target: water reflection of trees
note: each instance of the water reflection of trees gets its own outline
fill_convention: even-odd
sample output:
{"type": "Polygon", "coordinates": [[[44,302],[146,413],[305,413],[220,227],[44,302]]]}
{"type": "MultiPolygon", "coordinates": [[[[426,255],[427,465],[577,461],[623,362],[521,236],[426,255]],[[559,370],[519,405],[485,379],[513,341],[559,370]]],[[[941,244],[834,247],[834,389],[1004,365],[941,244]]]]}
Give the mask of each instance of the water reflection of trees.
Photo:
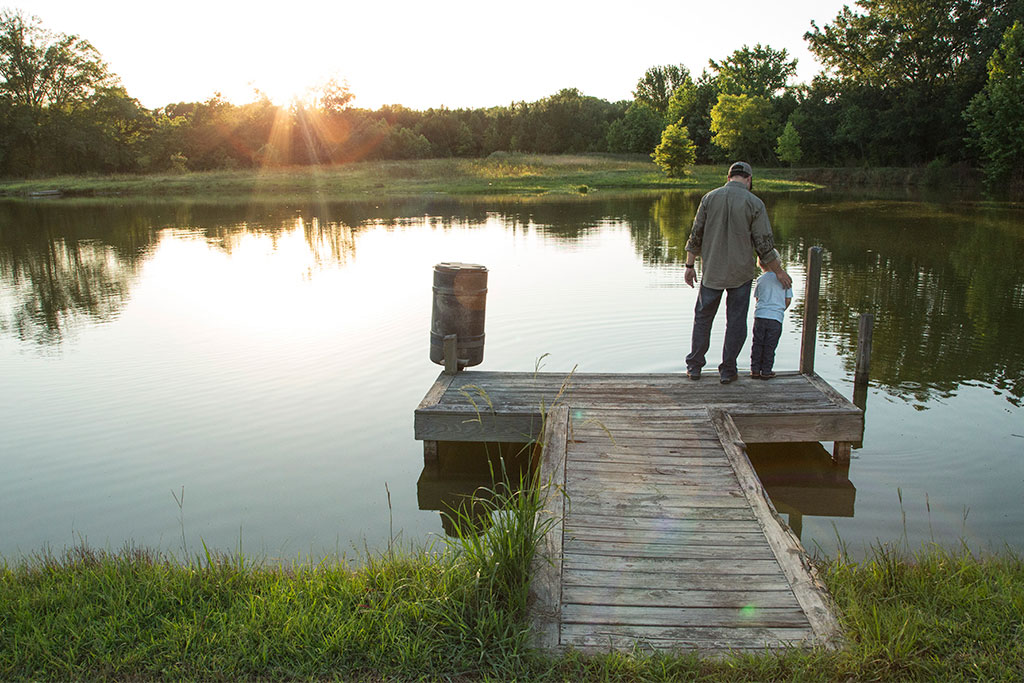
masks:
{"type": "Polygon", "coordinates": [[[380,219],[375,205],[327,205],[320,203],[218,205],[177,203],[127,204],[112,201],[35,202],[13,201],[0,204],[0,332],[44,347],[59,344],[82,325],[106,322],[115,318],[129,300],[142,263],[153,252],[165,229],[184,230],[204,237],[211,246],[230,252],[246,235],[265,234],[275,241],[295,230],[300,230],[316,265],[346,263],[355,253],[355,228],[380,219]]]}
{"type": "Polygon", "coordinates": [[[57,343],[73,330],[82,315],[99,322],[113,319],[127,300],[138,269],[139,256],[152,245],[152,237],[135,215],[116,206],[104,206],[102,210],[78,212],[53,204],[17,202],[0,204],[0,279],[3,295],[0,299],[0,332],[45,346],[57,343]]]}
{"type": "MultiPolygon", "coordinates": [[[[127,302],[141,263],[156,246],[162,229],[185,229],[228,251],[248,234],[265,234],[276,240],[300,228],[315,264],[343,264],[355,256],[357,232],[371,226],[427,225],[442,229],[497,222],[511,230],[533,229],[556,241],[574,242],[607,225],[628,225],[635,250],[647,265],[678,268],[700,193],[678,193],[549,199],[428,197],[408,200],[223,204],[80,202],[0,202],[0,331],[42,344],[57,343],[80,322],[112,320],[127,302]]],[[[818,244],[826,248],[819,324],[822,336],[837,345],[849,372],[853,372],[858,315],[864,311],[876,314],[871,379],[895,396],[924,404],[933,396],[954,392],[965,382],[979,381],[997,388],[1018,406],[1024,401],[1024,272],[1024,232],[1019,209],[839,198],[817,193],[765,195],[780,250],[791,265],[803,268],[807,245],[818,244]]],[[[798,327],[799,305],[789,315],[798,327]]]]}
{"type": "MultiPolygon", "coordinates": [[[[871,379],[894,395],[923,406],[931,397],[953,393],[963,382],[984,382],[1005,393],[1010,401],[1020,406],[1024,397],[1024,273],[1019,265],[1024,259],[1024,233],[1020,210],[901,201],[846,200],[814,192],[765,196],[779,248],[787,262],[805,269],[807,245],[817,244],[825,247],[819,331],[836,344],[850,374],[854,371],[859,313],[875,313],[871,379]]],[[[668,194],[651,204],[649,218],[633,223],[633,243],[645,262],[652,265],[679,264],[685,256],[685,243],[700,196],[695,194],[668,194]]],[[[799,325],[801,309],[798,304],[789,315],[799,325]]]]}
{"type": "Polygon", "coordinates": [[[814,238],[827,249],[821,328],[836,338],[849,370],[853,370],[858,312],[874,312],[876,316],[871,373],[893,394],[923,403],[936,394],[949,394],[966,382],[981,381],[994,387],[1019,406],[1024,395],[1024,345],[1019,344],[1024,332],[1024,272],[1018,267],[1024,254],[1024,239],[1019,226],[1019,214],[989,210],[960,210],[910,204],[884,203],[869,208],[808,206],[802,218],[801,235],[814,238]]]}

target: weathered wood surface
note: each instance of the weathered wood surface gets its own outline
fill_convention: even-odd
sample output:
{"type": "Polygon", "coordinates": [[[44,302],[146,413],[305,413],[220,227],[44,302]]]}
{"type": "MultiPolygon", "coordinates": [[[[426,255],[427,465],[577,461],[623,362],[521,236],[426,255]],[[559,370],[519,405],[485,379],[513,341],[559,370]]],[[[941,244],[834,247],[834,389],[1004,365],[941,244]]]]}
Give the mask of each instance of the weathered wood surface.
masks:
{"type": "Polygon", "coordinates": [[[563,541],[562,536],[566,510],[565,477],[568,418],[568,408],[563,406],[550,411],[546,418],[542,460],[538,475],[539,493],[546,503],[538,517],[538,523],[546,529],[531,567],[532,573],[529,600],[529,605],[535,646],[544,649],[558,648],[559,642],[559,629],[561,621],[562,565],[563,541]]]}
{"type": "Polygon", "coordinates": [[[737,447],[738,435],[714,422],[706,410],[687,410],[651,416],[640,410],[595,410],[584,416],[571,408],[565,459],[565,491],[570,504],[562,527],[560,620],[557,646],[592,651],[626,648],[697,649],[704,653],[768,648],[822,641],[794,590],[793,583],[765,529],[778,521],[763,504],[756,509],[726,450],[737,447]]]}
{"type": "Polygon", "coordinates": [[[819,246],[812,246],[808,248],[807,269],[805,280],[804,313],[801,341],[801,346],[799,366],[801,372],[807,374],[813,374],[814,369],[817,329],[817,323],[820,299],[820,289],[823,249],[819,246]]]}
{"type": "Polygon", "coordinates": [[[522,441],[538,437],[544,444],[540,480],[548,501],[539,520],[548,527],[535,562],[531,599],[531,618],[536,645],[550,649],[571,647],[587,651],[618,649],[696,649],[703,653],[761,650],[803,644],[832,644],[839,630],[826,595],[797,538],[783,525],[746,457],[744,441],[813,441],[846,439],[863,431],[863,414],[814,374],[782,373],[774,381],[743,379],[730,385],[658,374],[576,375],[462,372],[442,390],[435,387],[416,413],[416,435],[420,439],[522,441]]]}
{"type": "MultiPolygon", "coordinates": [[[[607,374],[513,373],[464,370],[450,380],[434,403],[424,400],[414,417],[416,439],[447,441],[495,441],[526,442],[539,438],[544,407],[558,403],[572,406],[574,430],[593,441],[610,431],[625,433],[637,428],[629,423],[635,410],[642,409],[650,424],[676,421],[684,412],[713,407],[731,414],[746,443],[837,441],[858,442],[863,435],[863,412],[816,375],[781,371],[776,378],[766,381],[742,377],[730,385],[721,385],[712,377],[692,382],[680,374],[607,374]]],[[[685,438],[714,439],[706,429],[685,438]]]]}

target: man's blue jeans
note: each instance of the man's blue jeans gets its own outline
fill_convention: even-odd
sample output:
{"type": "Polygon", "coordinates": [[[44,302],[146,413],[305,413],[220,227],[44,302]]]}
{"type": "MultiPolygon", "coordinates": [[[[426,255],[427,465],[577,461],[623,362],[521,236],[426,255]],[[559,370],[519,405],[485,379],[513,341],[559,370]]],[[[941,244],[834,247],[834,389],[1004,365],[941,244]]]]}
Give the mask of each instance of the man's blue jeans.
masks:
{"type": "Polygon", "coordinates": [[[722,377],[731,377],[737,375],[737,358],[747,336],[747,317],[749,308],[752,280],[737,287],[724,290],[706,287],[701,284],[695,308],[692,336],[691,353],[685,358],[688,372],[700,372],[706,363],[706,354],[710,346],[710,338],[712,323],[716,314],[724,291],[726,295],[726,329],[722,361],[719,367],[719,372],[722,377]]]}

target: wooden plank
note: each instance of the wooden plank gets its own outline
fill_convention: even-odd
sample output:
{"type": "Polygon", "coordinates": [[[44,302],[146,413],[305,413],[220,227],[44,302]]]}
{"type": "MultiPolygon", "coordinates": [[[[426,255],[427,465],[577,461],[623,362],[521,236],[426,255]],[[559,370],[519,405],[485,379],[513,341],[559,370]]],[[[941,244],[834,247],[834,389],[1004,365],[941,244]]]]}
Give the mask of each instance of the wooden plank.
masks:
{"type": "Polygon", "coordinates": [[[726,563],[712,559],[693,559],[681,560],[641,557],[632,558],[591,555],[574,554],[563,556],[563,572],[575,571],[579,569],[607,571],[623,573],[653,574],[666,575],[700,572],[709,575],[760,575],[783,576],[778,563],[775,559],[769,560],[751,560],[741,563],[726,563]]]}
{"type": "Polygon", "coordinates": [[[597,514],[602,515],[619,515],[640,518],[710,520],[714,519],[729,520],[746,520],[754,518],[753,512],[745,505],[729,507],[693,505],[668,505],[651,503],[637,504],[594,501],[579,497],[574,498],[570,492],[571,515],[589,516],[597,514]]]}
{"type": "Polygon", "coordinates": [[[576,443],[595,443],[604,446],[613,446],[620,445],[627,446],[650,445],[660,446],[665,445],[670,446],[676,444],[707,443],[712,442],[717,437],[713,433],[684,430],[672,431],[646,428],[632,430],[616,429],[606,430],[570,430],[570,440],[576,443]]]}
{"type": "Polygon", "coordinates": [[[574,405],[580,399],[592,400],[596,398],[623,398],[628,400],[616,404],[626,407],[641,407],[646,404],[659,405],[666,409],[691,409],[699,407],[699,400],[710,396],[742,398],[758,402],[773,402],[784,396],[810,398],[814,396],[814,389],[805,382],[785,382],[775,378],[769,381],[749,379],[741,375],[740,379],[727,386],[712,381],[697,384],[691,383],[663,387],[639,386],[625,382],[614,384],[576,386],[563,394],[550,387],[524,388],[497,384],[482,386],[478,384],[456,384],[445,396],[445,401],[457,401],[470,398],[473,393],[489,397],[527,397],[548,403],[562,402],[574,405]],[[457,391],[467,387],[471,388],[471,392],[457,391]]]}
{"type": "Polygon", "coordinates": [[[862,431],[863,423],[862,416],[852,413],[821,413],[816,415],[782,414],[758,414],[729,412],[743,440],[748,443],[772,443],[805,442],[836,440],[856,440],[862,431]]]}
{"type": "Polygon", "coordinates": [[[592,507],[607,510],[614,510],[623,514],[635,514],[645,512],[656,512],[668,517],[674,516],[672,511],[678,509],[683,510],[692,508],[749,509],[747,502],[741,494],[734,496],[722,496],[690,497],[683,499],[678,496],[659,493],[637,493],[620,500],[610,499],[611,490],[597,487],[581,491],[577,489],[570,490],[570,498],[574,504],[573,511],[578,508],[581,512],[592,507]],[[607,497],[599,501],[593,500],[593,496],[603,495],[607,497]]]}
{"type": "Polygon", "coordinates": [[[615,410],[611,409],[605,410],[575,410],[571,412],[573,428],[578,427],[592,421],[597,424],[609,424],[613,425],[630,424],[640,418],[646,423],[694,424],[704,421],[706,417],[706,410],[702,408],[668,408],[656,411],[634,409],[630,411],[625,409],[615,410]]]}
{"type": "Polygon", "coordinates": [[[772,551],[762,539],[756,544],[710,545],[621,542],[580,539],[574,535],[565,534],[563,542],[563,551],[565,555],[596,555],[629,558],[702,559],[713,559],[721,561],[770,560],[774,558],[772,551]]]}
{"type": "Polygon", "coordinates": [[[601,605],[582,605],[569,603],[562,606],[562,623],[567,624],[656,626],[669,627],[692,626],[712,627],[783,628],[807,628],[807,618],[797,606],[786,608],[768,608],[752,609],[729,607],[694,608],[680,607],[644,607],[601,605]]]}
{"type": "Polygon", "coordinates": [[[710,455],[714,459],[721,459],[720,447],[717,441],[707,440],[678,440],[668,443],[664,442],[640,443],[635,441],[630,443],[603,443],[595,441],[570,439],[574,458],[581,459],[592,459],[607,456],[617,459],[620,455],[624,456],[633,454],[687,457],[691,459],[698,458],[706,458],[710,455]]]}
{"type": "Polygon", "coordinates": [[[760,528],[752,526],[742,531],[714,531],[662,530],[632,531],[627,534],[620,529],[582,527],[574,523],[564,528],[564,537],[586,542],[608,543],[621,542],[651,546],[670,545],[700,546],[753,545],[764,543],[764,535],[760,528]]]}
{"type": "Polygon", "coordinates": [[[587,444],[572,444],[573,450],[569,457],[576,463],[588,462],[601,464],[616,462],[636,464],[649,464],[711,467],[729,465],[722,457],[720,445],[701,442],[699,446],[662,448],[621,446],[610,448],[597,448],[587,444]],[[719,457],[709,457],[708,451],[717,452],[719,457]]]}
{"type": "Polygon", "coordinates": [[[435,410],[417,410],[414,416],[414,426],[415,438],[419,440],[527,443],[539,437],[539,432],[543,421],[540,414],[504,414],[500,415],[459,413],[442,413],[435,410]]]}
{"type": "MultiPolygon", "coordinates": [[[[707,468],[702,471],[695,471],[692,467],[689,474],[668,474],[662,469],[652,467],[640,468],[631,472],[626,469],[606,469],[598,468],[591,470],[576,468],[577,461],[572,461],[574,466],[568,481],[591,482],[601,485],[634,485],[655,486],[672,485],[692,488],[698,491],[719,491],[737,486],[735,475],[726,468],[707,468]]],[[[578,463],[582,465],[590,463],[578,463]]]]}
{"type": "MultiPolygon", "coordinates": [[[[672,389],[696,390],[702,387],[719,387],[716,382],[694,382],[687,380],[681,372],[677,373],[581,373],[494,371],[475,369],[465,369],[459,375],[462,384],[471,384],[485,388],[492,386],[520,388],[532,388],[568,392],[582,387],[603,385],[672,389]]],[[[797,371],[778,371],[777,376],[767,384],[797,382],[801,373],[797,371]]],[[[751,380],[753,384],[763,380],[751,380]]],[[[715,378],[709,374],[708,379],[715,378]]]]}
{"type": "Polygon", "coordinates": [[[417,410],[432,408],[438,404],[454,378],[454,376],[441,372],[418,406],[417,410]]]}
{"type": "Polygon", "coordinates": [[[695,481],[705,481],[710,485],[725,486],[727,481],[735,481],[735,475],[728,469],[716,464],[715,459],[708,456],[687,457],[682,455],[661,457],[658,462],[649,462],[643,457],[637,457],[630,461],[603,460],[587,453],[581,454],[572,453],[569,458],[572,472],[576,476],[603,481],[662,482],[682,482],[688,479],[695,481]]]}
{"type": "Polygon", "coordinates": [[[680,573],[654,573],[612,572],[601,570],[575,568],[563,574],[563,594],[570,587],[593,587],[625,589],[664,590],[677,590],[687,592],[710,592],[743,590],[748,591],[786,591],[793,595],[788,582],[780,570],[772,574],[736,574],[680,573]]]}
{"type": "Polygon", "coordinates": [[[763,527],[768,541],[800,604],[807,616],[818,641],[826,647],[836,647],[841,631],[833,610],[830,596],[823,583],[818,579],[816,570],[796,537],[782,521],[772,505],[739,441],[739,432],[729,416],[714,410],[711,416],[717,428],[721,430],[726,453],[731,461],[752,508],[763,527]]]}
{"type": "Polygon", "coordinates": [[[692,438],[708,438],[714,434],[708,423],[701,424],[687,420],[678,420],[669,418],[662,420],[643,420],[639,418],[607,422],[596,418],[589,420],[574,420],[569,432],[574,435],[584,435],[607,436],[618,439],[621,434],[629,437],[650,434],[655,434],[673,436],[684,436],[692,438]]]}
{"type": "Polygon", "coordinates": [[[548,527],[538,546],[531,568],[531,578],[528,602],[535,646],[542,649],[553,649],[559,646],[559,628],[561,620],[561,589],[563,565],[562,538],[566,498],[564,494],[566,439],[568,424],[568,408],[563,406],[552,409],[548,414],[545,428],[541,467],[538,474],[538,485],[541,493],[545,498],[545,506],[538,514],[538,528],[548,527]]]}
{"type": "Polygon", "coordinates": [[[604,454],[613,455],[637,453],[654,455],[696,458],[705,458],[716,453],[718,459],[723,459],[717,439],[653,438],[637,438],[613,441],[606,439],[585,439],[572,438],[571,434],[569,440],[573,453],[582,456],[599,456],[604,454]]]}
{"type": "Polygon", "coordinates": [[[613,497],[626,503],[653,503],[673,505],[709,507],[746,507],[746,502],[743,492],[735,487],[729,487],[733,490],[716,490],[703,486],[695,486],[668,482],[661,484],[618,482],[604,482],[579,478],[569,474],[567,481],[573,496],[602,496],[613,497]]]}
{"type": "Polygon", "coordinates": [[[821,395],[835,406],[852,410],[856,410],[850,401],[843,396],[837,391],[827,382],[816,373],[805,375],[810,385],[814,387],[821,395]]]}
{"type": "Polygon", "coordinates": [[[610,478],[620,475],[640,477],[654,475],[684,478],[700,478],[710,480],[724,479],[735,480],[735,475],[729,467],[713,466],[704,458],[690,459],[691,464],[678,464],[672,459],[664,459],[659,463],[649,462],[639,457],[635,462],[601,461],[584,459],[570,458],[575,473],[582,475],[597,473],[610,478]]]}
{"type": "Polygon", "coordinates": [[[788,647],[810,639],[810,630],[785,628],[730,628],[693,626],[689,627],[670,627],[626,626],[614,627],[567,624],[562,627],[561,639],[563,646],[570,646],[584,652],[603,652],[649,648],[656,650],[697,650],[704,654],[709,654],[788,647]]]}
{"type": "Polygon", "coordinates": [[[586,530],[597,532],[601,530],[611,530],[620,534],[628,533],[630,537],[635,535],[656,532],[669,534],[674,533],[682,534],[725,533],[763,533],[757,520],[701,520],[630,518],[618,516],[584,515],[575,510],[570,519],[566,520],[565,528],[577,531],[586,530]]]}
{"type": "Polygon", "coordinates": [[[595,605],[616,605],[640,607],[661,607],[665,606],[699,608],[722,607],[740,609],[781,608],[800,609],[788,585],[780,590],[696,590],[689,589],[636,587],[628,588],[617,586],[576,586],[568,585],[563,588],[563,600],[568,604],[595,605]]]}

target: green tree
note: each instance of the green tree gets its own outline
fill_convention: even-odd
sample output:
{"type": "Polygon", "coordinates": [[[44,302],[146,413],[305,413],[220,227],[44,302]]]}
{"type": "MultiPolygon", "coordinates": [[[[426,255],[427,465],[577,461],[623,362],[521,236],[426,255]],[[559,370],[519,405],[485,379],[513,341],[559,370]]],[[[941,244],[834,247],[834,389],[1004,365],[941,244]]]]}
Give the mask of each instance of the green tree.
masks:
{"type": "Polygon", "coordinates": [[[987,76],[987,61],[1014,20],[1024,18],[1023,0],[857,0],[858,11],[846,6],[831,23],[820,28],[813,22],[805,37],[812,53],[826,66],[826,76],[836,82],[837,96],[823,108],[848,122],[843,138],[856,129],[867,137],[839,145],[846,149],[862,148],[864,155],[858,160],[876,164],[925,163],[937,158],[953,160],[966,158],[963,140],[970,134],[962,114],[973,96],[983,87],[987,76]],[[863,112],[869,120],[855,120],[863,112]]]}
{"type": "Polygon", "coordinates": [[[832,23],[820,28],[812,20],[811,29],[804,36],[812,53],[839,79],[882,87],[892,87],[904,83],[936,83],[961,77],[984,76],[984,63],[997,45],[1003,32],[1022,11],[1020,0],[857,0],[856,4],[866,11],[856,12],[846,5],[832,23]]]}
{"type": "Polygon", "coordinates": [[[973,98],[965,113],[975,143],[981,150],[986,181],[993,190],[998,184],[1024,181],[1021,161],[1024,157],[1024,52],[1024,26],[1018,21],[1006,31],[1001,44],[989,61],[988,80],[982,91],[973,98]]]}
{"type": "Polygon", "coordinates": [[[734,158],[740,157],[759,162],[769,161],[772,153],[775,125],[771,102],[762,96],[732,95],[722,93],[711,112],[713,139],[713,143],[730,154],[734,158]]]}
{"type": "Polygon", "coordinates": [[[645,104],[655,111],[662,115],[666,114],[671,96],[679,87],[693,82],[689,71],[683,64],[658,66],[649,68],[638,82],[633,94],[636,101],[645,104]]]}
{"type": "Polygon", "coordinates": [[[665,117],[668,122],[673,123],[689,119],[695,112],[699,102],[697,85],[691,80],[677,87],[669,99],[665,117]]]}
{"type": "Polygon", "coordinates": [[[744,46],[720,62],[710,61],[711,68],[717,72],[720,91],[732,95],[745,95],[772,98],[786,89],[789,81],[796,73],[797,59],[790,60],[786,49],[778,50],[758,44],[753,48],[744,46]]]}
{"type": "Polygon", "coordinates": [[[792,120],[788,120],[781,136],[777,139],[776,153],[780,161],[793,165],[797,163],[802,159],[803,153],[800,144],[800,136],[792,120]]]}
{"type": "Polygon", "coordinates": [[[616,120],[608,128],[608,150],[614,152],[650,154],[659,143],[665,124],[665,118],[644,103],[634,101],[627,109],[623,118],[616,120]]]}
{"type": "Polygon", "coordinates": [[[415,159],[428,157],[431,150],[430,142],[422,134],[417,134],[410,129],[399,126],[390,128],[387,144],[386,153],[381,156],[392,159],[415,159]]]}
{"type": "Polygon", "coordinates": [[[606,151],[609,127],[615,119],[621,117],[623,113],[621,106],[593,97],[584,95],[576,88],[566,88],[551,96],[530,104],[520,103],[514,113],[512,144],[514,151],[536,152],[550,154],[606,151]]]}
{"type": "Polygon", "coordinates": [[[86,103],[100,89],[115,85],[116,78],[111,74],[99,53],[89,42],[75,35],[57,34],[44,29],[38,17],[27,17],[20,11],[4,10],[0,17],[0,91],[10,96],[14,103],[39,110],[45,107],[68,108],[86,103]]]}
{"type": "Polygon", "coordinates": [[[661,141],[652,155],[654,162],[670,177],[676,178],[685,175],[686,168],[693,165],[696,159],[696,149],[685,126],[676,123],[668,125],[662,134],[661,141]]]}

